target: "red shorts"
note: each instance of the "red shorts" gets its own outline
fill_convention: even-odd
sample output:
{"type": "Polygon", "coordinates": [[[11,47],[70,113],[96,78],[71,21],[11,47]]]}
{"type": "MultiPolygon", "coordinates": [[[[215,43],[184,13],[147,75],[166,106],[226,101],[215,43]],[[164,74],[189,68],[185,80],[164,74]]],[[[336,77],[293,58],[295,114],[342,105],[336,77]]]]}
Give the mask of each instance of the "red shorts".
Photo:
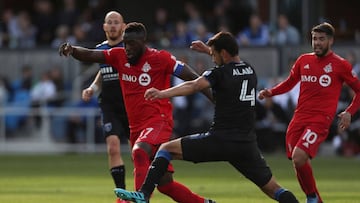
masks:
{"type": "Polygon", "coordinates": [[[300,148],[306,152],[311,158],[315,157],[318,151],[320,145],[327,137],[329,132],[329,128],[331,123],[327,122],[322,123],[304,122],[297,122],[293,120],[289,124],[286,136],[286,150],[288,158],[291,158],[294,148],[296,147],[300,148]]]}
{"type": "MultiPolygon", "coordinates": [[[[166,142],[169,141],[172,134],[173,127],[173,123],[165,120],[160,120],[158,121],[148,122],[144,127],[142,131],[138,132],[130,132],[130,140],[131,148],[136,143],[141,142],[148,143],[151,147],[152,145],[152,155],[151,159],[154,157],[157,151],[161,144],[166,142]]],[[[170,162],[168,169],[168,171],[173,172],[174,172],[174,170],[172,165],[170,162]]]]}

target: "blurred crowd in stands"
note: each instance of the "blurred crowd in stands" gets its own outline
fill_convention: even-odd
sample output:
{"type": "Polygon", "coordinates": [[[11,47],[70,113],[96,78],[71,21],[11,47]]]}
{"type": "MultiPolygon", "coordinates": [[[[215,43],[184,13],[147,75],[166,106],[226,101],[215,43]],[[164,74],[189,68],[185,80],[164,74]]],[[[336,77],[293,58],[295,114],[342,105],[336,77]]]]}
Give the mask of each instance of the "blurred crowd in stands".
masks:
{"type": "MultiPolygon", "coordinates": [[[[278,15],[278,22],[273,25],[263,21],[259,15],[255,12],[251,14],[248,21],[242,27],[234,26],[234,20],[238,17],[243,19],[245,17],[235,11],[236,7],[230,0],[218,0],[209,11],[205,11],[198,8],[197,5],[189,1],[184,4],[183,15],[174,19],[174,17],[170,17],[169,11],[163,7],[158,7],[154,12],[153,20],[151,25],[147,25],[149,33],[149,43],[153,46],[158,48],[175,47],[188,47],[191,41],[196,40],[206,41],[212,34],[221,30],[231,31],[238,39],[239,45],[244,46],[286,45],[284,44],[297,45],[302,41],[298,29],[290,23],[287,16],[283,14],[278,15]]],[[[89,44],[101,42],[105,37],[102,31],[103,15],[111,8],[105,8],[101,0],[89,1],[89,6],[81,10],[76,4],[77,0],[64,0],[61,7],[55,7],[55,2],[48,0],[35,0],[32,9],[24,9],[4,8],[1,14],[0,35],[0,47],[17,48],[51,47],[56,48],[63,42],[70,42],[73,44],[89,44]]],[[[124,16],[126,20],[126,14],[124,16]]]]}
{"type": "MultiPolygon", "coordinates": [[[[263,21],[259,14],[254,12],[249,15],[248,22],[241,28],[234,27],[232,17],[237,14],[229,0],[218,0],[209,13],[205,13],[190,1],[185,4],[183,10],[184,14],[182,18],[170,19],[168,10],[159,6],[154,12],[154,17],[152,25],[147,25],[148,31],[149,46],[160,48],[187,48],[193,40],[200,40],[205,42],[215,33],[219,31],[230,31],[236,36],[240,47],[251,46],[268,46],[299,45],[305,41],[298,28],[293,25],[285,14],[279,14],[275,23],[271,24],[263,21]]],[[[105,39],[102,28],[104,15],[110,8],[100,8],[99,1],[89,1],[89,6],[81,10],[76,6],[77,0],[62,0],[62,7],[54,7],[53,1],[47,0],[35,0],[33,10],[17,10],[10,8],[5,8],[1,14],[0,29],[0,47],[11,49],[22,49],[44,47],[57,49],[59,45],[65,42],[91,47],[105,39]]],[[[88,103],[81,101],[70,101],[65,92],[71,91],[70,81],[64,81],[62,67],[52,67],[45,71],[39,76],[34,76],[30,65],[25,64],[22,68],[22,72],[16,80],[9,81],[5,75],[0,75],[0,105],[8,107],[23,107],[25,111],[37,110],[41,107],[65,107],[92,108],[97,107],[96,98],[88,103]]],[[[299,88],[297,87],[287,94],[257,102],[257,130],[260,148],[267,152],[284,151],[284,138],[286,129],[296,105],[299,88]]],[[[175,126],[174,133],[176,137],[207,130],[212,119],[212,105],[204,96],[196,94],[191,96],[173,98],[175,126]]],[[[360,111],[353,119],[353,123],[347,132],[339,132],[335,120],[328,139],[336,147],[338,154],[349,156],[360,154],[360,111]]],[[[77,115],[69,117],[54,118],[52,123],[55,127],[53,139],[58,142],[80,143],[85,141],[86,116],[77,115]]],[[[30,118],[25,115],[6,115],[6,133],[8,137],[14,136],[19,129],[26,130],[29,126],[37,128],[41,127],[41,118],[35,115],[30,118]]],[[[351,100],[352,92],[345,86],[338,108],[340,112],[351,100]]],[[[356,59],[356,54],[352,52],[345,56],[353,65],[354,72],[360,75],[360,64],[356,59]]],[[[94,120],[96,142],[103,142],[101,131],[100,117],[97,116],[94,120]]],[[[194,64],[190,64],[201,73],[207,68],[204,61],[199,60],[194,64]]],[[[281,78],[269,78],[266,85],[270,87],[279,82],[281,78]]],[[[173,84],[181,83],[178,79],[173,78],[173,84]]],[[[83,87],[87,87],[89,83],[84,82],[83,87]]]]}

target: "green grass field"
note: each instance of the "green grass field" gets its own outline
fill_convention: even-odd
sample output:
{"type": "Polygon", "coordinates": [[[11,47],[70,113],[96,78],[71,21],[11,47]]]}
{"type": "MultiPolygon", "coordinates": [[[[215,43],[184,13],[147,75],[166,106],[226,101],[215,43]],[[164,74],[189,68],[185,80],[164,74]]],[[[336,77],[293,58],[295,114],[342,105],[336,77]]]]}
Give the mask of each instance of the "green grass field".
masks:
{"type": "MultiPolygon", "coordinates": [[[[107,168],[107,154],[70,154],[66,155],[0,155],[0,203],[113,203],[115,199],[113,192],[113,183],[107,168]]],[[[213,199],[220,203],[257,203],[276,202],[269,199],[254,185],[238,173],[226,163],[212,163],[196,164],[180,161],[173,161],[176,169],[175,178],[189,186],[192,190],[202,195],[213,199]]],[[[334,157],[330,158],[319,157],[313,163],[318,182],[318,186],[326,203],[353,203],[360,202],[360,159],[334,157]]],[[[293,191],[300,201],[305,203],[305,198],[299,187],[290,163],[283,155],[265,155],[267,160],[279,182],[284,186],[293,191]]],[[[127,164],[127,189],[133,189],[132,164],[127,154],[125,160],[127,164]]],[[[165,203],[172,202],[169,198],[155,191],[152,201],[156,203],[165,203]]]]}

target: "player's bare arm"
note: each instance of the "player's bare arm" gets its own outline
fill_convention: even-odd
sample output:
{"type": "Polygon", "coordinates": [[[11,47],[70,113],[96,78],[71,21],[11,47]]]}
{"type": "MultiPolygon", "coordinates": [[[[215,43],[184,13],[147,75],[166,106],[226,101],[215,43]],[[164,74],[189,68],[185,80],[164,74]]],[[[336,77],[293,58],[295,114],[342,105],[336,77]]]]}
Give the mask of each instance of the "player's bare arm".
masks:
{"type": "MultiPolygon", "coordinates": [[[[186,64],[184,64],[184,67],[181,72],[179,76],[182,80],[188,81],[197,79],[200,76],[196,71],[186,64]]],[[[210,87],[205,89],[204,88],[201,92],[211,101],[214,102],[211,89],[210,87]]]]}
{"type": "Polygon", "coordinates": [[[267,89],[264,89],[260,91],[258,95],[258,98],[261,100],[265,98],[273,96],[272,95],[272,94],[271,90],[267,89]]]}
{"type": "Polygon", "coordinates": [[[59,48],[59,52],[60,56],[64,56],[66,57],[71,56],[78,60],[85,62],[104,63],[105,63],[105,57],[102,50],[87,49],[87,48],[76,46],[72,46],[72,45],[68,43],[63,43],[59,48]]]}
{"type": "Polygon", "coordinates": [[[144,95],[145,99],[148,100],[153,100],[158,99],[169,98],[177,96],[184,96],[196,93],[197,92],[201,91],[210,87],[210,84],[206,78],[202,76],[201,76],[196,79],[191,81],[187,81],[178,85],[161,91],[155,88],[151,88],[147,90],[146,91],[144,95]]]}
{"type": "Polygon", "coordinates": [[[339,127],[341,130],[345,130],[346,129],[350,126],[351,120],[351,114],[349,112],[345,111],[341,112],[339,115],[338,113],[339,121],[339,127]]]}
{"type": "Polygon", "coordinates": [[[208,46],[203,42],[199,40],[195,40],[197,41],[193,41],[190,47],[190,49],[191,49],[198,52],[203,53],[210,55],[211,54],[211,50],[209,46],[208,46]]]}
{"type": "Polygon", "coordinates": [[[89,101],[94,94],[96,92],[100,90],[102,86],[101,73],[99,70],[94,80],[91,85],[82,91],[82,99],[87,102],[89,101]]]}

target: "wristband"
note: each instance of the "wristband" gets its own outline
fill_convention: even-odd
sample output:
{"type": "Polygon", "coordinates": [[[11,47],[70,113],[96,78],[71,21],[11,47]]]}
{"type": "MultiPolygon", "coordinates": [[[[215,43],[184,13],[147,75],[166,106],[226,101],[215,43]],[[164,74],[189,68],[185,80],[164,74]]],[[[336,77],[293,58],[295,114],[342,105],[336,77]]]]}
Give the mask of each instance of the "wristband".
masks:
{"type": "Polygon", "coordinates": [[[95,92],[97,92],[99,88],[97,84],[96,86],[95,82],[94,84],[91,84],[89,88],[90,88],[95,92]]]}

